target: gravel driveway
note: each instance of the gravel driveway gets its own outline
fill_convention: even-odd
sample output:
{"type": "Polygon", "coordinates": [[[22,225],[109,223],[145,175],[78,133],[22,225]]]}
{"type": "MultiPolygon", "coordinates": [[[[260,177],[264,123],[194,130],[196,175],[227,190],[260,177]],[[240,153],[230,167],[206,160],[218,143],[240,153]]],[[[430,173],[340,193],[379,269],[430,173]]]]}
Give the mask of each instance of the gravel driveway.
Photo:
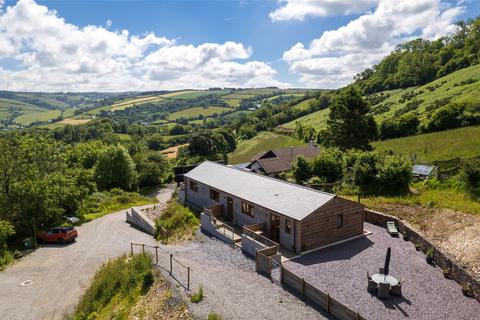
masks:
{"type": "MultiPolygon", "coordinates": [[[[192,268],[191,278],[193,283],[192,287],[194,292],[201,284],[204,290],[204,300],[198,304],[190,304],[190,308],[196,319],[206,319],[210,311],[221,315],[223,319],[270,319],[274,320],[287,319],[327,319],[322,314],[308,306],[275,283],[255,272],[255,261],[246,257],[239,248],[234,248],[216,239],[200,234],[199,239],[193,242],[179,246],[167,246],[168,250],[173,253],[175,257],[192,268]]],[[[183,283],[186,276],[178,275],[179,280],[183,283]]],[[[162,257],[160,255],[161,264],[163,264],[162,257]]]]}
{"type": "MultiPolygon", "coordinates": [[[[150,236],[135,229],[125,222],[125,210],[102,217],[77,227],[79,234],[76,242],[62,246],[58,245],[45,245],[14,264],[0,273],[0,319],[4,320],[45,319],[62,319],[64,315],[72,310],[98,267],[106,260],[120,255],[129,250],[130,242],[149,243],[154,244],[154,239],[150,236]],[[32,280],[33,284],[26,286],[19,285],[26,280],[32,280]]],[[[165,201],[171,196],[171,185],[158,193],[157,199],[165,201]]]]}

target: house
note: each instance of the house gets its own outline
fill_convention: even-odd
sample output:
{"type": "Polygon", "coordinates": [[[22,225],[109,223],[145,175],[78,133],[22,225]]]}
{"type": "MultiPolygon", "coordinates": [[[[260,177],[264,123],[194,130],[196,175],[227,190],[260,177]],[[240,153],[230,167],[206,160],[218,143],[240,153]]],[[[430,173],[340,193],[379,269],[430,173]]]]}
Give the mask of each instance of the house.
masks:
{"type": "Polygon", "coordinates": [[[263,152],[255,156],[247,167],[247,169],[257,173],[265,174],[272,177],[278,176],[279,173],[291,170],[292,168],[292,164],[298,156],[302,156],[306,158],[312,158],[319,154],[319,150],[312,142],[306,146],[300,147],[294,147],[263,152]]]}
{"type": "Polygon", "coordinates": [[[207,160],[184,175],[185,184],[179,197],[188,205],[211,212],[208,208],[215,208],[215,213],[219,219],[230,221],[231,225],[241,227],[262,225],[263,235],[288,250],[299,253],[358,236],[363,234],[363,221],[364,205],[341,198],[333,194],[323,192],[248,171],[208,161],[207,160]]]}

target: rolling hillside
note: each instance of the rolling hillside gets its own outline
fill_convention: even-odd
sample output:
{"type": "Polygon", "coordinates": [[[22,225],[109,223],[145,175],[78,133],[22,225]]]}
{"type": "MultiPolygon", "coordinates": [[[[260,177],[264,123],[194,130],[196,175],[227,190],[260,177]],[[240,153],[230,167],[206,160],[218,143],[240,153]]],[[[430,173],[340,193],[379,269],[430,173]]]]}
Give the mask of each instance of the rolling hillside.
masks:
{"type": "MultiPolygon", "coordinates": [[[[450,102],[460,102],[466,100],[475,101],[480,103],[480,64],[459,70],[422,86],[380,92],[365,97],[371,104],[371,112],[379,124],[384,120],[398,117],[405,114],[415,113],[419,115],[420,121],[425,122],[432,113],[438,108],[450,102]]],[[[328,114],[328,110],[321,110],[282,125],[282,127],[291,128],[295,128],[295,121],[300,121],[313,126],[317,129],[324,129],[326,125],[326,121],[328,114]]]]}
{"type": "Polygon", "coordinates": [[[258,134],[258,135],[251,139],[242,141],[238,143],[236,150],[232,153],[228,155],[229,163],[232,164],[236,164],[240,163],[247,162],[254,156],[258,153],[264,151],[271,149],[277,149],[286,148],[292,146],[298,146],[303,145],[306,143],[293,138],[288,136],[277,134],[270,132],[262,132],[258,134]]]}
{"type": "Polygon", "coordinates": [[[398,153],[406,156],[410,156],[416,153],[417,162],[426,163],[431,163],[437,160],[447,160],[459,157],[462,158],[468,158],[480,155],[480,126],[476,126],[425,134],[376,142],[372,144],[375,149],[380,150],[391,149],[398,153]]]}

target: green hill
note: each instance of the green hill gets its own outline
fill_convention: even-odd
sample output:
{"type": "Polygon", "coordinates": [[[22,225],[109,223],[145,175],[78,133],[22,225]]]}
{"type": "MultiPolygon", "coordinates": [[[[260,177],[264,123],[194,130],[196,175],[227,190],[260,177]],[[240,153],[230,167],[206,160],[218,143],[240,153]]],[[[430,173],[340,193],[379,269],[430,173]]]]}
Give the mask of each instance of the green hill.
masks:
{"type": "Polygon", "coordinates": [[[231,164],[236,164],[240,163],[247,162],[254,156],[260,152],[272,149],[277,149],[286,148],[292,146],[297,146],[304,145],[305,143],[289,136],[282,135],[269,132],[262,132],[253,138],[248,140],[244,140],[238,143],[236,150],[228,156],[229,162],[231,164]]]}
{"type": "Polygon", "coordinates": [[[437,160],[447,160],[459,157],[462,158],[468,158],[480,155],[480,125],[473,127],[468,127],[457,129],[419,135],[382,141],[374,142],[373,147],[379,150],[391,149],[400,154],[408,156],[415,154],[417,158],[417,162],[424,163],[431,163],[437,160]]]}
{"type": "MultiPolygon", "coordinates": [[[[424,123],[435,110],[451,102],[461,102],[466,100],[480,102],[480,65],[477,65],[459,70],[437,80],[431,82],[422,86],[385,91],[366,96],[364,97],[371,103],[371,112],[379,124],[386,119],[396,118],[405,114],[418,114],[420,121],[424,123]]],[[[320,110],[282,125],[282,127],[290,128],[294,128],[297,120],[313,126],[317,129],[324,129],[326,126],[326,120],[328,116],[328,110],[320,110]]]]}

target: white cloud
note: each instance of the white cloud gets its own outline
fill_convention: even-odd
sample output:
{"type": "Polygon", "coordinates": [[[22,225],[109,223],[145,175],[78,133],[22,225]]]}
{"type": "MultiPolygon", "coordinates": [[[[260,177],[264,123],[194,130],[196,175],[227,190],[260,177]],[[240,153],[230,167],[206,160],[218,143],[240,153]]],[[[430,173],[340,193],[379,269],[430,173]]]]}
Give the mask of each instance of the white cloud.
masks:
{"type": "Polygon", "coordinates": [[[112,20],[110,19],[108,19],[105,24],[105,26],[107,29],[111,27],[112,25],[112,20]]]}
{"type": "Polygon", "coordinates": [[[207,88],[213,86],[249,86],[286,85],[275,80],[276,72],[268,63],[254,61],[238,62],[251,58],[252,50],[240,43],[232,42],[218,43],[206,43],[198,45],[180,45],[173,40],[158,36],[152,32],[141,35],[130,35],[127,30],[108,30],[111,24],[107,22],[105,27],[89,25],[82,28],[66,22],[58,13],[36,3],[32,0],[21,0],[0,14],[0,89],[13,90],[48,91],[105,91],[150,90],[190,88],[207,88]],[[8,69],[2,62],[2,58],[18,61],[23,68],[8,69]]]}
{"type": "Polygon", "coordinates": [[[433,39],[446,34],[455,30],[454,21],[465,8],[461,6],[447,6],[439,0],[399,0],[395,1],[387,0],[381,0],[375,10],[367,13],[337,29],[324,32],[319,39],[315,39],[307,46],[301,43],[296,44],[283,54],[283,60],[289,64],[290,71],[300,77],[300,81],[308,86],[323,87],[327,84],[331,87],[339,87],[351,82],[354,75],[375,63],[394,49],[397,44],[419,36],[428,39],[433,39]]]}
{"type": "Polygon", "coordinates": [[[322,17],[342,15],[346,15],[365,12],[380,0],[280,0],[281,7],[270,13],[269,16],[272,21],[304,20],[307,16],[316,17],[322,17]]]}

